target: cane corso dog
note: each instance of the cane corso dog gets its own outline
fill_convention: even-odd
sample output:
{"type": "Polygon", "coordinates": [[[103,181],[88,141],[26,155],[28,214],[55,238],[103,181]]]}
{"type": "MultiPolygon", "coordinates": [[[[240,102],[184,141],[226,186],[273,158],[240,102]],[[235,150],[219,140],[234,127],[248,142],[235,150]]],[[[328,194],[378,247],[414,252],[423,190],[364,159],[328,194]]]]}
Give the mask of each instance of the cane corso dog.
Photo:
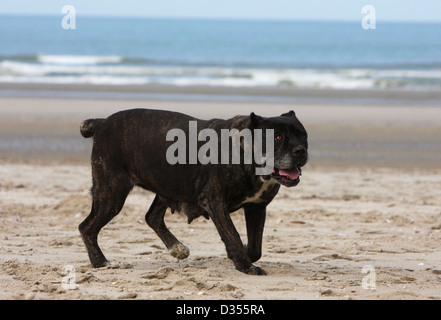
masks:
{"type": "MultiPolygon", "coordinates": [[[[109,263],[103,254],[97,241],[99,231],[120,212],[129,193],[135,185],[157,194],[145,216],[146,221],[164,243],[171,255],[179,259],[188,258],[189,250],[168,229],[163,221],[166,209],[184,213],[190,222],[201,215],[213,221],[225,245],[228,256],[234,263],[236,269],[247,274],[256,275],[266,274],[264,270],[251,264],[261,258],[262,239],[267,206],[277,194],[281,185],[289,187],[295,186],[300,182],[301,168],[308,160],[307,132],[293,111],[274,117],[262,117],[252,113],[247,116],[237,116],[227,120],[218,119],[202,120],[177,112],[142,109],[119,111],[105,119],[88,119],[81,124],[80,131],[84,138],[93,137],[93,145],[91,157],[92,175],[92,207],[89,216],[78,226],[93,267],[103,267],[109,263]],[[198,134],[205,129],[210,129],[221,136],[223,130],[237,129],[239,133],[247,128],[254,136],[257,129],[261,129],[262,137],[271,137],[273,150],[262,149],[262,155],[272,155],[273,167],[264,174],[256,174],[258,168],[262,168],[263,163],[251,162],[230,163],[224,161],[204,163],[189,161],[191,149],[202,145],[203,139],[193,142],[190,136],[196,125],[198,134]],[[245,217],[248,243],[244,246],[229,214],[243,207],[245,217]],[[182,151],[175,148],[176,141],[167,135],[171,132],[181,132],[188,136],[183,148],[188,154],[176,163],[171,163],[167,157],[182,151]],[[173,146],[175,153],[168,150],[173,146]]],[[[245,146],[241,139],[240,148],[245,146]]]]}

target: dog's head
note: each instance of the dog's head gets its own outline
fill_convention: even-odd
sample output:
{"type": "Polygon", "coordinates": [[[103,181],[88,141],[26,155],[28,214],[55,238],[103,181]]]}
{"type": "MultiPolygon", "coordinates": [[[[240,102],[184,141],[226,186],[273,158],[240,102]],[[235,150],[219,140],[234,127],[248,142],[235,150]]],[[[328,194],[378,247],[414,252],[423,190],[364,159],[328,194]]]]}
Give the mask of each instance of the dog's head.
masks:
{"type": "Polygon", "coordinates": [[[307,133],[303,125],[297,118],[293,110],[278,117],[265,118],[251,113],[250,117],[251,121],[251,125],[253,129],[263,129],[263,133],[268,129],[272,129],[274,141],[274,167],[271,174],[262,177],[267,180],[273,178],[279,183],[288,187],[296,186],[300,182],[301,168],[308,162],[308,148],[307,133]]]}

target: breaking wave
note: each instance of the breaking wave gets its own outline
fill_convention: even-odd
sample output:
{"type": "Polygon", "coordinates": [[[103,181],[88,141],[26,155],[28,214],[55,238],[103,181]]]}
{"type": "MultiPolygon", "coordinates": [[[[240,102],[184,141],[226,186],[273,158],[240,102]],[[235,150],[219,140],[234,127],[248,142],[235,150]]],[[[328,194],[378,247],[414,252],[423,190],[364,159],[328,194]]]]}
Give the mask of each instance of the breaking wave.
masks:
{"type": "Polygon", "coordinates": [[[213,86],[251,87],[266,86],[272,87],[276,86],[306,88],[353,89],[395,88],[435,90],[441,89],[441,69],[435,67],[418,69],[390,68],[381,69],[373,68],[267,68],[185,65],[174,63],[165,64],[161,62],[118,56],[43,55],[0,57],[0,82],[19,83],[48,83],[110,85],[129,85],[158,84],[184,86],[198,85],[213,86]]]}

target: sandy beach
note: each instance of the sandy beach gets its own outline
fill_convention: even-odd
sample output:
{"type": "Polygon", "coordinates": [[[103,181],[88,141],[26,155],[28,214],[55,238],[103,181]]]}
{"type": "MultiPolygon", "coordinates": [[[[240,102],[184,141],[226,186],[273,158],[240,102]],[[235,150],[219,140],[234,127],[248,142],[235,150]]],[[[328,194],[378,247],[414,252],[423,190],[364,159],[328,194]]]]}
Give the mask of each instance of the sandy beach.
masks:
{"type": "MultiPolygon", "coordinates": [[[[260,101],[255,91],[243,93],[254,97],[253,101],[218,101],[200,98],[196,101],[173,99],[129,99],[1,96],[0,105],[0,299],[275,299],[441,299],[441,253],[439,246],[441,239],[441,104],[418,100],[418,95],[405,94],[407,103],[393,102],[383,96],[381,102],[370,103],[363,95],[352,104],[349,100],[341,104],[325,94],[319,101],[260,101]],[[120,264],[118,268],[92,269],[77,226],[89,214],[91,180],[89,159],[92,142],[79,136],[79,124],[86,118],[107,116],[117,111],[132,108],[149,108],[175,110],[203,118],[224,118],[254,112],[263,116],[275,116],[293,109],[308,131],[311,162],[304,168],[301,182],[295,189],[284,188],[269,206],[263,244],[263,257],[255,264],[266,270],[269,275],[257,278],[236,271],[212,222],[201,218],[188,225],[185,217],[167,212],[166,225],[191,251],[190,257],[180,262],[169,255],[161,241],[145,223],[144,215],[153,199],[153,194],[140,189],[133,190],[120,214],[101,231],[99,240],[106,257],[120,264]]],[[[231,214],[241,237],[246,238],[244,215],[239,211],[231,214]]],[[[367,98],[382,96],[368,93],[367,98]]],[[[225,92],[209,92],[220,96],[225,92]]]]}

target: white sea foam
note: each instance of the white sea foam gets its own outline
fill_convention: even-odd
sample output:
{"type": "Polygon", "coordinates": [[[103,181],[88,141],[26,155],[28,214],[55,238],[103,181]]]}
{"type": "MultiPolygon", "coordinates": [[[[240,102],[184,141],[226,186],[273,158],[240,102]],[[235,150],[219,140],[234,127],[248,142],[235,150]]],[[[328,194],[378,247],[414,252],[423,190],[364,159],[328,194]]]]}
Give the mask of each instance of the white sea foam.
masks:
{"type": "Polygon", "coordinates": [[[124,59],[119,56],[88,56],[66,55],[37,55],[37,61],[48,64],[74,65],[83,65],[100,64],[119,63],[124,59]]]}
{"type": "Polygon", "coordinates": [[[204,67],[194,66],[164,66],[150,65],[143,63],[126,63],[122,57],[116,56],[71,56],[41,55],[34,61],[4,60],[0,62],[0,82],[67,83],[109,84],[122,85],[145,84],[151,83],[182,86],[197,85],[242,87],[265,86],[273,87],[278,86],[306,88],[355,89],[384,88],[417,88],[422,87],[439,90],[441,86],[441,70],[424,70],[366,69],[273,69],[243,68],[204,67]]]}

